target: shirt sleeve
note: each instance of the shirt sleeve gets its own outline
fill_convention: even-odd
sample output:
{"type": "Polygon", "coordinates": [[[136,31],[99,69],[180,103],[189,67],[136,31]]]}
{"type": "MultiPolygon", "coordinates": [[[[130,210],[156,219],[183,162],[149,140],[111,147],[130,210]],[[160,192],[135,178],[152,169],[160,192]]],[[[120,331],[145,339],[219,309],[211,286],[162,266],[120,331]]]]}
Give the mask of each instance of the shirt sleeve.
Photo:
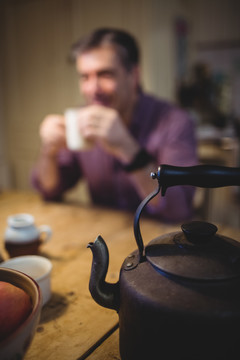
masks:
{"type": "Polygon", "coordinates": [[[38,178],[37,173],[37,169],[33,168],[31,175],[31,183],[34,188],[39,191],[42,196],[45,200],[57,201],[61,201],[63,193],[74,186],[82,176],[80,164],[76,153],[64,150],[59,153],[57,160],[60,174],[59,181],[58,185],[50,191],[46,191],[41,185],[38,178]]]}

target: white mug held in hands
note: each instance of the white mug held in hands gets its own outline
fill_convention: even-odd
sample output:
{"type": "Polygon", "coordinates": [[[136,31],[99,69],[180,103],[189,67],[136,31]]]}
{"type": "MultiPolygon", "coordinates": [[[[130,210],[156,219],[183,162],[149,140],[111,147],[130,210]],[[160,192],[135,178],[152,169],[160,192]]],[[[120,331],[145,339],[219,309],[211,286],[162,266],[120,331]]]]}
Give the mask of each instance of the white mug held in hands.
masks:
{"type": "Polygon", "coordinates": [[[64,114],[65,118],[66,132],[66,138],[67,146],[69,150],[77,151],[78,150],[89,149],[90,147],[90,142],[85,139],[84,138],[81,134],[79,130],[78,123],[79,109],[77,108],[70,108],[66,109],[64,114]]]}

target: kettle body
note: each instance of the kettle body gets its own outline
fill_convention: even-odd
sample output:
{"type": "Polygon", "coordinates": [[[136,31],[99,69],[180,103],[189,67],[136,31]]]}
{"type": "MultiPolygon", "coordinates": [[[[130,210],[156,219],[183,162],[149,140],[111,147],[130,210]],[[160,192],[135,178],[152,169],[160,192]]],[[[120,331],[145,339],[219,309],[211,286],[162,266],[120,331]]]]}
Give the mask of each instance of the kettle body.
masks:
{"type": "MultiPolygon", "coordinates": [[[[126,263],[130,263],[128,257],[123,264],[120,274],[119,289],[120,302],[119,311],[119,327],[120,337],[119,342],[121,359],[125,360],[144,359],[159,359],[170,360],[174,359],[193,360],[240,359],[240,351],[238,340],[239,335],[237,330],[240,319],[240,278],[218,281],[198,281],[169,276],[153,269],[148,261],[140,263],[137,267],[131,270],[126,270],[126,263]]],[[[130,255],[138,257],[138,251],[130,255]]]]}

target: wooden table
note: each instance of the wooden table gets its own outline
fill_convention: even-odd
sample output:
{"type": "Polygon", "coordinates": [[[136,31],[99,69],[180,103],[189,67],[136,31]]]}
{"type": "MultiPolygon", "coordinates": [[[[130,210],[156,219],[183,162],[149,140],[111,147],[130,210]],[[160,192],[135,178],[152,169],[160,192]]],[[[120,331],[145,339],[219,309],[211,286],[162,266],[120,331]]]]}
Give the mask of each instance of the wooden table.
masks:
{"type": "MultiPolygon", "coordinates": [[[[40,255],[48,257],[53,263],[52,279],[52,296],[50,301],[43,307],[40,321],[33,341],[26,355],[24,360],[46,360],[70,359],[79,360],[86,359],[91,360],[95,359],[99,360],[120,359],[118,347],[118,315],[112,310],[106,309],[96,304],[89,293],[88,286],[92,261],[91,251],[85,247],[89,242],[93,241],[100,233],[108,245],[110,256],[110,261],[107,282],[117,282],[121,265],[126,256],[137,247],[135,241],[133,233],[133,222],[134,214],[75,204],[46,203],[42,201],[38,195],[33,193],[11,192],[2,192],[0,196],[0,212],[1,216],[0,229],[2,236],[2,240],[0,244],[0,251],[5,260],[8,256],[3,246],[3,239],[7,217],[11,214],[27,212],[35,216],[36,225],[47,224],[52,227],[53,235],[50,242],[42,246],[40,255]]],[[[141,230],[145,244],[158,235],[177,230],[179,226],[171,226],[148,219],[141,219],[141,230]]],[[[235,230],[218,227],[221,233],[240,240],[240,234],[235,230]]]]}

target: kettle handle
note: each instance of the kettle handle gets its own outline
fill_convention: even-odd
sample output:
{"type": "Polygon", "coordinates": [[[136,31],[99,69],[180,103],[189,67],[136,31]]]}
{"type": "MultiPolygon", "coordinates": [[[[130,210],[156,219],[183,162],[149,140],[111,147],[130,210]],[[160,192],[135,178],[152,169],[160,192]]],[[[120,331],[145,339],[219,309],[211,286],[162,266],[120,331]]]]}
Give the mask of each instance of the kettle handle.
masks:
{"type": "Polygon", "coordinates": [[[213,165],[199,165],[187,167],[182,167],[166,165],[161,165],[158,169],[157,173],[151,173],[152,178],[157,178],[162,188],[162,195],[164,196],[167,189],[169,187],[177,185],[189,185],[206,188],[212,188],[228,186],[236,186],[240,185],[240,167],[229,167],[213,165]]]}
{"type": "Polygon", "coordinates": [[[162,188],[161,194],[164,196],[168,187],[179,185],[188,185],[206,188],[212,188],[228,186],[240,186],[240,167],[230,167],[211,165],[199,165],[188,167],[183,167],[167,165],[161,165],[158,169],[157,173],[151,173],[151,177],[158,180],[158,188],[144,199],[140,204],[136,211],[134,221],[134,231],[135,237],[139,251],[139,262],[143,261],[144,257],[144,247],[139,224],[140,216],[145,207],[160,191],[162,188]]]}

